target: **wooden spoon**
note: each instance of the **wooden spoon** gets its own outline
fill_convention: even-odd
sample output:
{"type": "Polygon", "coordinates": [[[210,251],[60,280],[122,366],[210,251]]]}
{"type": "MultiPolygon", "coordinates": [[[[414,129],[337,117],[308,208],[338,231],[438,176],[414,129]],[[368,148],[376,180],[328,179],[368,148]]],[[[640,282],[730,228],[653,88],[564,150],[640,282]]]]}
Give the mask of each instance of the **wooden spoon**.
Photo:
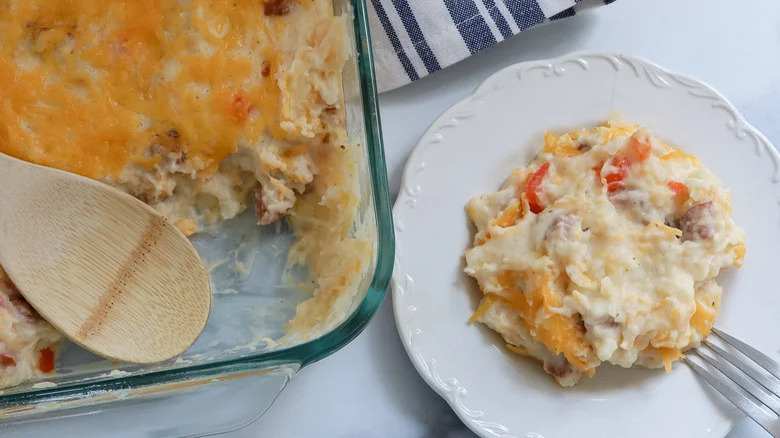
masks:
{"type": "Polygon", "coordinates": [[[124,362],[147,363],[163,361],[181,354],[194,342],[203,329],[209,314],[211,299],[209,279],[203,263],[187,238],[155,210],[129,195],[100,182],[62,171],[31,164],[0,153],[0,263],[26,300],[50,323],[77,344],[99,355],[124,362]]]}

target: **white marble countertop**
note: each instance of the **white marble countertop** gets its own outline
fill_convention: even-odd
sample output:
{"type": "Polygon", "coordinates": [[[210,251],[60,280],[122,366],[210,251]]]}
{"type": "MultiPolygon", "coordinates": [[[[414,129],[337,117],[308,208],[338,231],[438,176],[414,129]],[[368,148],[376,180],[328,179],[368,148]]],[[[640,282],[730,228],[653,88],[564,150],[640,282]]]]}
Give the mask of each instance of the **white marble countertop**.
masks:
{"type": "MultiPolygon", "coordinates": [[[[749,121],[765,133],[773,143],[780,144],[780,3],[775,0],[754,0],[743,2],[728,0],[620,0],[612,5],[529,31],[456,65],[401,89],[384,94],[380,98],[386,152],[392,190],[397,192],[405,159],[431,121],[449,106],[466,96],[485,78],[502,67],[521,61],[551,57],[578,50],[619,51],[648,58],[666,67],[703,80],[718,89],[735,104],[749,121]]],[[[262,418],[243,430],[230,434],[229,438],[334,436],[338,437],[473,437],[438,396],[420,379],[408,359],[397,335],[389,297],[364,333],[349,345],[332,356],[301,371],[262,418]]],[[[768,437],[757,425],[745,421],[737,426],[729,438],[768,437]]]]}

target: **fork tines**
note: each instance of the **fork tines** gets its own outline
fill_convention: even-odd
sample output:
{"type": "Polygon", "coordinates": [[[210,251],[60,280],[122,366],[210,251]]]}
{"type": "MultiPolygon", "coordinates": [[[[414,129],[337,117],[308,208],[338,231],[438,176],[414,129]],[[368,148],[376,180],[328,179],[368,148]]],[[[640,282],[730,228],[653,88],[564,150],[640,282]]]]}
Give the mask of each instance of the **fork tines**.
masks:
{"type": "Polygon", "coordinates": [[[736,406],[760,425],[775,438],[780,438],[780,364],[761,352],[739,340],[713,327],[712,332],[726,344],[742,354],[735,354],[707,340],[702,343],[707,349],[700,347],[692,351],[697,355],[717,369],[720,373],[712,372],[685,357],[685,362],[708,383],[736,406]],[[750,397],[746,396],[745,391],[750,397]]]}

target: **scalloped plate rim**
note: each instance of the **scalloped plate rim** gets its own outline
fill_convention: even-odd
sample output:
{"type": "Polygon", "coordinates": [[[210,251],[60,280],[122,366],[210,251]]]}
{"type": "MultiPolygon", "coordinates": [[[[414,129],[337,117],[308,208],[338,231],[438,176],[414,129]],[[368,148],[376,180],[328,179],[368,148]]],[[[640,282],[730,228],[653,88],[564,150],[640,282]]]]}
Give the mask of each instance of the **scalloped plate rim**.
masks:
{"type": "MultiPolygon", "coordinates": [[[[506,74],[522,68],[526,71],[535,66],[554,66],[573,59],[587,57],[612,57],[619,62],[624,61],[648,65],[675,78],[692,83],[709,91],[727,108],[737,121],[742,124],[743,131],[749,131],[760,142],[765,145],[764,152],[770,154],[775,168],[773,181],[777,181],[780,174],[780,153],[768,138],[748,121],[744,117],[728,98],[704,81],[676,72],[647,59],[618,52],[584,51],[575,51],[553,58],[524,61],[504,67],[492,74],[475,87],[470,94],[447,108],[433,121],[421,136],[405,163],[398,196],[393,208],[393,214],[398,232],[399,216],[407,197],[405,192],[414,171],[411,166],[420,162],[419,158],[430,141],[430,137],[438,132],[446,120],[451,119],[459,107],[473,100],[496,85],[506,74]]],[[[458,400],[449,394],[465,389],[461,387],[444,390],[430,375],[427,364],[417,359],[422,353],[414,350],[411,339],[407,338],[408,328],[403,326],[404,314],[408,310],[401,307],[407,304],[403,298],[402,276],[407,276],[406,272],[399,267],[399,257],[402,253],[399,249],[396,254],[395,266],[391,282],[393,309],[396,324],[396,328],[405,350],[414,367],[429,387],[445,400],[461,421],[471,430],[482,437],[514,438],[518,435],[497,433],[480,425],[485,424],[510,432],[498,423],[477,421],[465,411],[470,409],[458,404],[458,400]]],[[[530,438],[545,438],[533,432],[519,432],[521,437],[530,438]]],[[[478,411],[473,411],[478,413],[480,418],[484,414],[478,411]]],[[[616,66],[617,71],[623,66],[616,66]]]]}

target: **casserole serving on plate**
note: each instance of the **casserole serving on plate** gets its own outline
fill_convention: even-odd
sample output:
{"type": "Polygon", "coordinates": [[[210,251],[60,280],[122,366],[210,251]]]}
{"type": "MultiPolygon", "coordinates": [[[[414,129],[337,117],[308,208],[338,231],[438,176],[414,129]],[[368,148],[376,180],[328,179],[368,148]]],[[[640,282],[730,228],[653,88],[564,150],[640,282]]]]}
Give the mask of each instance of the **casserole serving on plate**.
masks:
{"type": "MultiPolygon", "coordinates": [[[[775,310],[780,302],[772,290],[775,283],[780,155],[768,139],[747,122],[726,99],[705,83],[622,53],[579,52],[552,59],[524,62],[500,70],[434,121],[408,160],[394,212],[398,247],[392,285],[395,318],[405,349],[418,372],[469,428],[481,437],[568,436],[724,436],[743,414],[680,363],[670,363],[671,370],[626,367],[619,357],[647,346],[685,348],[707,331],[717,313],[716,327],[747,341],[776,360],[780,353],[775,310]],[[592,378],[582,378],[577,385],[562,390],[540,365],[522,355],[525,348],[550,344],[535,352],[562,354],[583,326],[594,333],[602,354],[616,365],[604,364],[592,378]],[[612,111],[646,127],[672,151],[657,142],[645,143],[668,159],[675,172],[652,171],[658,163],[632,141],[574,141],[573,130],[601,125],[612,111]],[[530,283],[556,270],[585,285],[570,293],[580,303],[558,305],[557,284],[530,283]],[[625,288],[589,287],[582,273],[602,282],[607,276],[598,272],[599,257],[617,259],[603,266],[623,270],[608,277],[638,282],[625,288]],[[519,288],[526,297],[505,315],[486,315],[494,306],[479,306],[485,292],[510,298],[520,297],[519,288]],[[563,170],[582,164],[574,173],[583,187],[568,206],[566,195],[577,186],[563,184],[563,170]],[[567,250],[596,234],[616,237],[614,246],[600,237],[582,253],[566,259],[567,250]],[[494,220],[485,249],[464,257],[464,251],[480,243],[480,228],[494,220]],[[575,158],[587,158],[586,150],[593,154],[622,151],[610,164],[597,158],[591,167],[575,158]],[[696,157],[731,194],[730,202],[708,174],[678,149],[696,157]],[[553,152],[577,157],[545,158],[549,165],[534,160],[542,146],[553,152]],[[467,324],[475,313],[500,330],[502,337],[482,324],[467,324]],[[660,303],[659,315],[672,317],[673,333],[651,314],[660,303]],[[479,285],[463,270],[471,267],[486,274],[479,285]],[[641,238],[642,251],[629,251],[632,235],[641,238]],[[654,287],[662,301],[646,290],[668,277],[670,286],[654,287]],[[621,221],[598,224],[600,214],[607,212],[621,221]],[[621,347],[612,351],[609,334],[619,333],[621,347]],[[555,209],[581,216],[550,215],[551,206],[562,199],[555,209]],[[690,283],[681,270],[693,271],[701,284],[690,283]],[[525,256],[536,249],[547,251],[547,258],[525,256]],[[568,311],[583,302],[584,318],[568,311]],[[620,330],[625,327],[640,327],[640,337],[620,330]],[[465,208],[470,199],[485,193],[490,195],[465,208]],[[648,191],[649,200],[638,197],[636,189],[648,191]],[[616,320],[592,318],[602,311],[616,320]],[[498,274],[497,284],[490,284],[490,270],[498,274]],[[643,279],[647,268],[653,269],[651,282],[643,279]],[[668,258],[645,262],[652,253],[668,258]],[[738,266],[742,268],[716,273],[721,267],[738,266]],[[483,263],[474,264],[476,255],[486,255],[483,263]],[[536,339],[520,337],[535,330],[536,339]],[[727,211],[745,236],[731,224],[727,211]],[[631,294],[642,291],[642,302],[631,294]],[[715,251],[699,251],[709,244],[715,251]],[[599,200],[583,208],[588,199],[599,200]]],[[[662,350],[663,354],[644,364],[663,368],[679,351],[662,350]]],[[[566,370],[550,364],[548,370],[568,384],[566,370]]]]}

